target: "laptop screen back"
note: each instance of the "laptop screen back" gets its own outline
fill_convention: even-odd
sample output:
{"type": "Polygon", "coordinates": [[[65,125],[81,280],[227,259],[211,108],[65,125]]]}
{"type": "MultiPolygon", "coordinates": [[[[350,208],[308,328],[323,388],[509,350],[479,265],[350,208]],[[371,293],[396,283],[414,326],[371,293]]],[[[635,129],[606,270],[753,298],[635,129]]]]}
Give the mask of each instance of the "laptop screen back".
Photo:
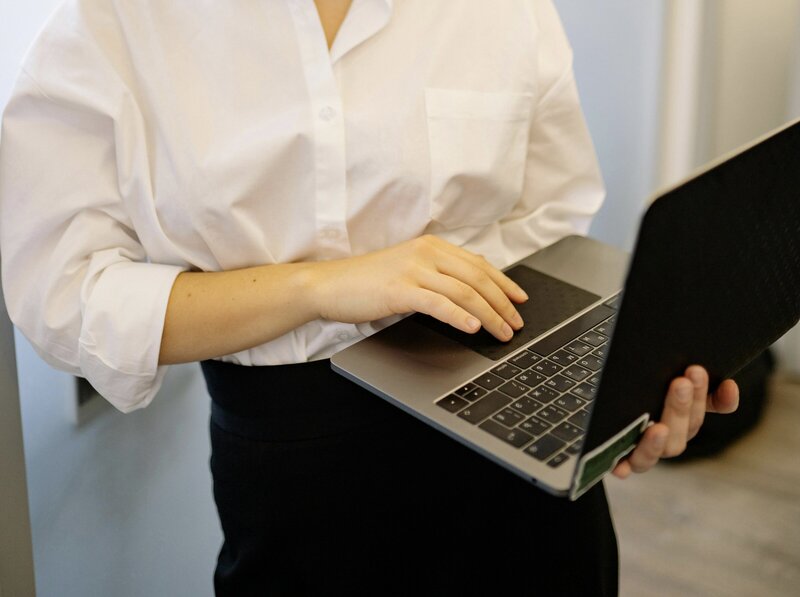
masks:
{"type": "Polygon", "coordinates": [[[740,369],[793,326],[800,317],[800,126],[797,122],[658,198],[644,216],[625,285],[624,296],[597,398],[584,452],[597,446],[647,411],[658,420],[669,382],[694,363],[707,367],[713,387],[740,369]]]}

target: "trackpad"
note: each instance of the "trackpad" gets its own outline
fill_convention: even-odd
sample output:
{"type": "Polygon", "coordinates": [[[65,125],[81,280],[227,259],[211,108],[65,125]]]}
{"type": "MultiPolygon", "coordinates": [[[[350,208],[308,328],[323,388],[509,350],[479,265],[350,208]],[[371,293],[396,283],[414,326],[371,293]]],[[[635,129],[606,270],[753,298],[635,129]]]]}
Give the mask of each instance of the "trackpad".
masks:
{"type": "Polygon", "coordinates": [[[514,334],[512,340],[504,344],[482,329],[475,334],[467,334],[426,315],[419,314],[414,316],[418,322],[471,349],[492,360],[499,360],[598,300],[599,296],[523,265],[518,265],[505,273],[525,290],[530,297],[527,303],[516,306],[525,323],[524,327],[514,334]]]}

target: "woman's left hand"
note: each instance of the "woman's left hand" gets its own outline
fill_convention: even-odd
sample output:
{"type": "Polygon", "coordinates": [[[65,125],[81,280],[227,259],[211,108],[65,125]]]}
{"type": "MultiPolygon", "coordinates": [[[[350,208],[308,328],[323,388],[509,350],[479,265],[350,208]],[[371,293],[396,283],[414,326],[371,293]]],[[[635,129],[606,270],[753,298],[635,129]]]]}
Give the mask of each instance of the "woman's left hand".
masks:
{"type": "Polygon", "coordinates": [[[696,435],[702,425],[706,412],[723,413],[727,414],[736,410],[739,402],[739,388],[733,380],[725,380],[712,395],[708,391],[708,375],[703,367],[692,365],[686,369],[684,376],[676,378],[671,382],[660,421],[647,429],[634,451],[616,466],[613,472],[615,476],[624,479],[632,473],[646,472],[656,464],[660,458],[677,456],[685,450],[687,442],[696,435]]]}

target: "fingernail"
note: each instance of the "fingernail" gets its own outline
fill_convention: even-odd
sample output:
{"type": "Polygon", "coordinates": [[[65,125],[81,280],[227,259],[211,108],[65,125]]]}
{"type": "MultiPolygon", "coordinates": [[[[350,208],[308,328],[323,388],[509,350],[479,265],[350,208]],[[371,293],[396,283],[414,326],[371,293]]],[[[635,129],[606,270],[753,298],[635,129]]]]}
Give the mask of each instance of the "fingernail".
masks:
{"type": "Polygon", "coordinates": [[[663,448],[666,442],[666,436],[664,435],[661,435],[657,436],[654,443],[655,443],[655,447],[659,449],[663,448]]]}
{"type": "Polygon", "coordinates": [[[480,326],[480,321],[473,317],[468,317],[466,322],[469,329],[473,330],[477,330],[480,326]]]}
{"type": "Polygon", "coordinates": [[[515,328],[520,329],[523,325],[523,321],[519,313],[515,312],[511,317],[511,321],[515,328]]]}
{"type": "Polygon", "coordinates": [[[691,386],[686,386],[688,385],[681,383],[678,389],[678,396],[682,401],[686,402],[690,400],[692,396],[692,390],[691,386]]]}
{"type": "Polygon", "coordinates": [[[529,296],[521,287],[517,286],[517,289],[520,295],[527,301],[529,298],[529,296]]]}
{"type": "Polygon", "coordinates": [[[511,328],[507,323],[503,323],[503,325],[501,329],[501,333],[503,337],[509,339],[513,336],[513,332],[511,328]]]}

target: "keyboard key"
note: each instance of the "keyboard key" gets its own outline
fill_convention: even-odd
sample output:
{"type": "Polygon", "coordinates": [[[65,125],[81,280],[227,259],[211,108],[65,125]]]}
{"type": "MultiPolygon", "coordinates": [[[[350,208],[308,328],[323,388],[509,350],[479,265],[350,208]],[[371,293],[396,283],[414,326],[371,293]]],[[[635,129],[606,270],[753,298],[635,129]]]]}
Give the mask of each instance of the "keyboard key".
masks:
{"type": "Polygon", "coordinates": [[[561,374],[570,379],[574,381],[578,382],[582,381],[588,377],[593,373],[588,370],[577,365],[572,365],[566,369],[561,372],[561,374]]]}
{"type": "Polygon", "coordinates": [[[565,453],[572,455],[577,455],[581,454],[583,441],[581,440],[572,444],[566,448],[565,453]]]}
{"type": "Polygon", "coordinates": [[[547,377],[554,375],[559,372],[563,368],[549,361],[545,360],[534,365],[532,369],[537,372],[547,377]]]}
{"type": "Polygon", "coordinates": [[[534,436],[539,436],[549,431],[552,426],[549,424],[535,417],[531,417],[517,427],[534,436]]]}
{"type": "Polygon", "coordinates": [[[492,419],[510,428],[516,426],[520,422],[524,420],[525,416],[510,408],[506,408],[495,415],[492,419]]]}
{"type": "Polygon", "coordinates": [[[525,384],[530,387],[534,387],[547,379],[544,375],[533,371],[522,371],[515,379],[520,382],[525,384]]]}
{"type": "Polygon", "coordinates": [[[505,362],[491,370],[491,372],[505,379],[510,379],[514,377],[522,371],[518,368],[508,363],[505,362]]]}
{"type": "Polygon", "coordinates": [[[582,367],[588,369],[592,371],[597,371],[601,369],[603,364],[602,361],[595,356],[591,355],[587,355],[582,358],[580,358],[577,364],[582,367]]]}
{"type": "Polygon", "coordinates": [[[436,404],[448,411],[454,413],[469,405],[467,401],[459,397],[454,394],[448,396],[439,400],[436,404]]]}
{"type": "Polygon", "coordinates": [[[604,362],[607,355],[608,348],[608,344],[606,344],[596,348],[592,353],[595,356],[603,362],[604,362]]]}
{"type": "Polygon", "coordinates": [[[528,369],[542,358],[540,356],[529,351],[525,350],[509,359],[508,361],[521,369],[528,369]]]}
{"type": "Polygon", "coordinates": [[[514,398],[518,398],[524,394],[529,391],[529,387],[522,383],[512,380],[507,382],[498,388],[498,390],[514,398]]]}
{"type": "Polygon", "coordinates": [[[568,421],[574,425],[582,429],[586,430],[588,425],[589,416],[589,412],[585,410],[581,410],[576,412],[576,413],[569,417],[568,421]]]}
{"type": "Polygon", "coordinates": [[[455,393],[460,396],[462,396],[471,392],[478,386],[471,382],[466,384],[455,390],[455,393]]]}
{"type": "Polygon", "coordinates": [[[547,460],[553,454],[565,446],[564,442],[550,435],[545,435],[525,449],[525,452],[538,460],[543,461],[547,460]]]}
{"type": "Polygon", "coordinates": [[[601,377],[600,373],[596,373],[590,377],[585,381],[595,386],[599,386],[600,382],[600,377],[601,377]]]}
{"type": "Polygon", "coordinates": [[[592,346],[576,340],[564,347],[569,351],[578,356],[583,356],[588,353],[592,350],[592,346]]]}
{"type": "Polygon", "coordinates": [[[595,347],[599,346],[607,341],[607,337],[603,335],[593,331],[589,331],[580,337],[580,341],[584,342],[591,345],[595,347]]]}
{"type": "Polygon", "coordinates": [[[476,386],[471,392],[462,395],[462,398],[467,399],[465,400],[473,401],[478,399],[487,394],[487,390],[480,387],[476,386]]]}
{"type": "Polygon", "coordinates": [[[544,385],[542,385],[528,392],[528,396],[536,400],[545,404],[554,400],[560,396],[560,394],[554,390],[544,385]]]}
{"type": "Polygon", "coordinates": [[[605,320],[614,313],[614,310],[605,305],[599,305],[573,320],[557,330],[545,338],[537,342],[528,349],[542,356],[546,356],[568,343],[573,341],[577,337],[605,320]]]}
{"type": "Polygon", "coordinates": [[[511,398],[496,392],[492,392],[486,396],[459,412],[458,416],[474,424],[478,423],[485,419],[511,402],[511,398]]]}
{"type": "Polygon", "coordinates": [[[554,424],[559,422],[570,414],[568,412],[553,405],[548,405],[536,413],[536,416],[550,423],[554,424]]]}
{"type": "Polygon", "coordinates": [[[569,443],[577,439],[582,436],[583,430],[580,428],[568,422],[563,422],[552,430],[551,433],[555,436],[569,443]]]}
{"type": "Polygon", "coordinates": [[[508,429],[490,419],[478,426],[496,437],[510,444],[515,447],[520,448],[533,439],[533,436],[519,429],[508,429]]]}
{"type": "Polygon", "coordinates": [[[486,373],[481,376],[473,380],[473,382],[486,389],[491,390],[503,384],[504,382],[503,378],[497,376],[491,373],[486,373]]]}
{"type": "Polygon", "coordinates": [[[548,357],[551,361],[558,364],[563,366],[567,366],[575,362],[578,358],[577,356],[565,350],[559,350],[554,353],[548,357]]]}
{"type": "Polygon", "coordinates": [[[581,398],[588,400],[592,400],[596,397],[597,388],[587,383],[583,383],[571,389],[572,393],[581,398]]]}
{"type": "Polygon", "coordinates": [[[532,415],[535,411],[543,407],[544,405],[531,397],[525,396],[510,406],[525,415],[528,416],[532,415]]]}
{"type": "Polygon", "coordinates": [[[574,412],[579,409],[586,404],[586,402],[577,398],[571,394],[564,394],[552,403],[559,407],[570,412],[574,412]]]}
{"type": "Polygon", "coordinates": [[[604,303],[604,304],[613,309],[616,310],[618,309],[622,299],[622,294],[618,293],[604,303]]]}
{"type": "Polygon", "coordinates": [[[576,382],[566,378],[561,375],[557,375],[546,381],[545,385],[552,388],[558,392],[564,392],[576,385],[576,382]]]}
{"type": "Polygon", "coordinates": [[[610,335],[614,327],[606,322],[594,327],[592,330],[604,336],[610,336],[610,335]]]}
{"type": "Polygon", "coordinates": [[[551,459],[547,463],[549,467],[555,468],[559,466],[564,463],[568,459],[568,455],[563,452],[558,454],[551,459]]]}

